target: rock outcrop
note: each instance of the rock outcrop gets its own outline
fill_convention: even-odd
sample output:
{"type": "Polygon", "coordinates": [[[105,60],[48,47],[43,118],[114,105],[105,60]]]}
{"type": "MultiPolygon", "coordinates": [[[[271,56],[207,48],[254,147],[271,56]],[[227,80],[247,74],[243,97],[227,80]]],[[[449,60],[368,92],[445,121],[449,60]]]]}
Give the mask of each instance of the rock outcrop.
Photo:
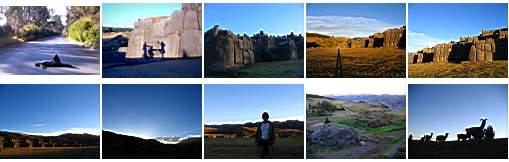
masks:
{"type": "Polygon", "coordinates": [[[327,147],[337,147],[341,148],[351,146],[349,145],[357,144],[358,140],[358,135],[356,131],[351,127],[350,127],[343,125],[331,123],[327,123],[329,124],[322,125],[315,129],[312,134],[311,134],[309,139],[311,143],[316,144],[327,147]]]}
{"type": "Polygon", "coordinates": [[[472,37],[468,37],[462,38],[457,42],[453,42],[438,44],[431,48],[425,48],[421,50],[416,53],[409,53],[409,62],[412,63],[444,62],[450,62],[459,63],[463,61],[483,61],[490,62],[496,60],[507,60],[507,37],[508,31],[506,27],[501,29],[482,31],[480,35],[472,37]]]}
{"type": "Polygon", "coordinates": [[[387,30],[382,33],[376,33],[368,37],[354,38],[353,37],[352,41],[350,45],[350,48],[365,48],[386,47],[398,47],[405,48],[406,36],[406,28],[404,25],[403,27],[390,29],[387,30]]]}
{"type": "Polygon", "coordinates": [[[291,60],[302,59],[304,56],[304,40],[301,34],[297,36],[292,33],[285,36],[270,36],[261,31],[251,37],[245,34],[241,36],[234,33],[228,30],[223,30],[217,25],[216,25],[205,33],[205,68],[207,72],[224,72],[237,70],[248,64],[252,64],[260,62],[291,60]]]}
{"type": "Polygon", "coordinates": [[[202,56],[201,47],[202,37],[201,33],[202,27],[202,8],[201,3],[183,3],[181,9],[173,12],[170,16],[153,17],[139,20],[134,23],[134,30],[130,32],[128,47],[126,54],[126,58],[137,59],[147,57],[147,51],[143,49],[145,44],[153,48],[153,58],[173,58],[196,57],[202,56]],[[161,42],[164,42],[164,50],[161,50],[161,42]]]}

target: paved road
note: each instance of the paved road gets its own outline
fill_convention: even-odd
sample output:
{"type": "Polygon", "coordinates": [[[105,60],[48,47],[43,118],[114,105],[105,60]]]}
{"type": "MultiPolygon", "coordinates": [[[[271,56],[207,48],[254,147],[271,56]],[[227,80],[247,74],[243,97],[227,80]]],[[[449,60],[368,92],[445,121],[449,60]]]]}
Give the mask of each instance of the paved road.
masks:
{"type": "Polygon", "coordinates": [[[0,50],[0,74],[31,75],[44,75],[61,74],[59,75],[69,74],[73,75],[80,74],[99,74],[100,68],[99,69],[100,56],[99,51],[81,47],[79,44],[68,40],[62,36],[54,36],[27,42],[22,44],[11,46],[0,50]],[[58,54],[63,63],[70,64],[78,68],[50,67],[46,69],[35,67],[34,63],[37,61],[46,60],[51,60],[55,54],[58,54]]]}

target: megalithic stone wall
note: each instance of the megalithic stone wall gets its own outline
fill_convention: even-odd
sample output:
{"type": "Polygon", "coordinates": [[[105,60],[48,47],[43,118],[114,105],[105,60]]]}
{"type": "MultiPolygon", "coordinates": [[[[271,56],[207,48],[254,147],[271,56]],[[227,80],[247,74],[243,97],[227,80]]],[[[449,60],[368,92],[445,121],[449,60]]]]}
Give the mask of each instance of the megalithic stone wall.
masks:
{"type": "Polygon", "coordinates": [[[508,32],[506,27],[502,29],[481,31],[481,35],[480,33],[479,36],[471,37],[464,37],[460,38],[459,42],[454,42],[438,44],[431,48],[424,48],[416,53],[422,53],[424,56],[422,63],[426,62],[426,55],[433,55],[432,62],[447,62],[476,61],[483,61],[490,62],[496,60],[507,60],[507,36],[508,32]]]}
{"type": "Polygon", "coordinates": [[[129,34],[129,38],[128,47],[126,53],[126,58],[143,58],[145,51],[142,49],[145,42],[150,46],[153,46],[154,52],[154,57],[159,58],[163,57],[168,58],[198,57],[202,56],[201,48],[202,36],[202,20],[201,16],[202,12],[202,7],[200,3],[183,3],[181,9],[181,10],[174,11],[170,16],[153,17],[140,20],[134,23],[134,29],[129,34]],[[161,40],[165,45],[165,53],[163,56],[159,51],[161,48],[160,44],[161,40]]]}
{"type": "MultiPolygon", "coordinates": [[[[396,47],[401,46],[400,41],[404,40],[406,28],[404,27],[400,27],[402,28],[396,28],[387,30],[383,32],[384,38],[383,46],[386,47],[396,47]]],[[[404,44],[403,45],[404,47],[404,44]]]]}
{"type": "Polygon", "coordinates": [[[447,62],[447,61],[449,57],[449,53],[451,52],[452,47],[452,43],[445,43],[443,44],[439,44],[435,46],[434,50],[434,54],[433,61],[436,62],[447,62]]]}
{"type": "Polygon", "coordinates": [[[242,68],[246,65],[260,62],[289,60],[293,60],[301,58],[299,51],[303,51],[303,44],[299,47],[296,42],[302,42],[304,38],[300,35],[296,37],[293,33],[289,35],[276,37],[267,35],[261,32],[251,37],[247,35],[239,36],[241,35],[236,35],[232,32],[227,30],[221,30],[218,25],[217,25],[205,32],[205,67],[206,71],[217,72],[223,72],[235,70],[242,68]]]}
{"type": "Polygon", "coordinates": [[[364,48],[385,47],[402,47],[404,48],[406,43],[405,42],[406,38],[405,32],[406,34],[406,27],[402,26],[404,27],[389,29],[387,30],[382,33],[376,33],[367,37],[356,38],[352,39],[352,41],[350,45],[350,48],[364,48]]]}

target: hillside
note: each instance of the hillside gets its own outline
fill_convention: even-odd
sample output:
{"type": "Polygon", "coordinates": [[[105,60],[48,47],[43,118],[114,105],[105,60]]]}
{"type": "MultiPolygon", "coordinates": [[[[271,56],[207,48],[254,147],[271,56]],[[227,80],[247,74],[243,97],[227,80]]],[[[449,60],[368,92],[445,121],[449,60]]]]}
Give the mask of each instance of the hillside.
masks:
{"type": "Polygon", "coordinates": [[[25,134],[14,132],[10,132],[0,131],[0,136],[1,136],[7,139],[28,139],[35,142],[36,143],[39,141],[46,143],[52,142],[53,143],[57,143],[55,147],[68,146],[77,144],[81,144],[83,146],[98,146],[100,142],[100,137],[96,135],[86,134],[72,134],[70,133],[64,134],[57,136],[45,136],[33,135],[25,134]]]}
{"type": "Polygon", "coordinates": [[[191,139],[185,140],[177,144],[164,144],[154,139],[148,139],[148,140],[136,137],[118,134],[111,132],[107,131],[103,131],[102,135],[103,139],[103,158],[107,159],[122,158],[150,159],[169,159],[197,159],[201,158],[201,140],[195,139],[191,139]]]}
{"type": "Polygon", "coordinates": [[[389,108],[394,109],[401,109],[406,107],[406,96],[404,95],[390,95],[386,94],[380,95],[364,94],[360,94],[362,95],[353,95],[331,96],[327,96],[327,97],[342,101],[349,102],[359,102],[363,101],[377,103],[383,104],[389,106],[389,108]]]}

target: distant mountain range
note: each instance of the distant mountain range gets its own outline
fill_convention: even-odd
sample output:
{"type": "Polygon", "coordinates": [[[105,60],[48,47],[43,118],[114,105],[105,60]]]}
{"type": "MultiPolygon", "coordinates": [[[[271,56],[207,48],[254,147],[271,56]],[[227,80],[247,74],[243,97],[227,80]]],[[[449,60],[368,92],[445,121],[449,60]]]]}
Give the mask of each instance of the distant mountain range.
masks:
{"type": "MultiPolygon", "coordinates": [[[[304,123],[303,121],[295,120],[288,120],[283,122],[277,121],[273,121],[274,128],[297,129],[300,130],[304,130],[304,123]]],[[[241,124],[232,124],[212,125],[205,125],[205,126],[210,128],[227,129],[233,129],[245,127],[256,127],[262,122],[258,122],[254,123],[250,122],[249,123],[241,124]]]]}
{"type": "Polygon", "coordinates": [[[46,143],[50,142],[57,143],[58,143],[57,146],[61,146],[79,144],[93,146],[98,146],[100,143],[100,137],[96,135],[86,134],[74,134],[68,133],[57,136],[46,136],[32,135],[15,132],[12,132],[0,131],[0,136],[1,136],[7,139],[29,139],[33,141],[42,141],[46,143]]]}
{"type": "Polygon", "coordinates": [[[158,140],[175,140],[170,138],[160,137],[160,139],[143,139],[138,137],[123,135],[108,131],[103,131],[102,135],[103,139],[103,158],[109,159],[114,158],[120,158],[155,159],[197,159],[201,158],[201,144],[202,142],[201,137],[195,138],[189,138],[182,140],[176,144],[164,144],[158,140]]]}
{"type": "Polygon", "coordinates": [[[390,109],[404,109],[406,106],[406,96],[404,95],[391,95],[387,94],[377,95],[371,94],[349,95],[330,95],[322,96],[318,95],[308,94],[307,97],[310,98],[319,98],[328,99],[347,102],[351,102],[351,103],[363,101],[383,104],[389,106],[390,109]]]}

